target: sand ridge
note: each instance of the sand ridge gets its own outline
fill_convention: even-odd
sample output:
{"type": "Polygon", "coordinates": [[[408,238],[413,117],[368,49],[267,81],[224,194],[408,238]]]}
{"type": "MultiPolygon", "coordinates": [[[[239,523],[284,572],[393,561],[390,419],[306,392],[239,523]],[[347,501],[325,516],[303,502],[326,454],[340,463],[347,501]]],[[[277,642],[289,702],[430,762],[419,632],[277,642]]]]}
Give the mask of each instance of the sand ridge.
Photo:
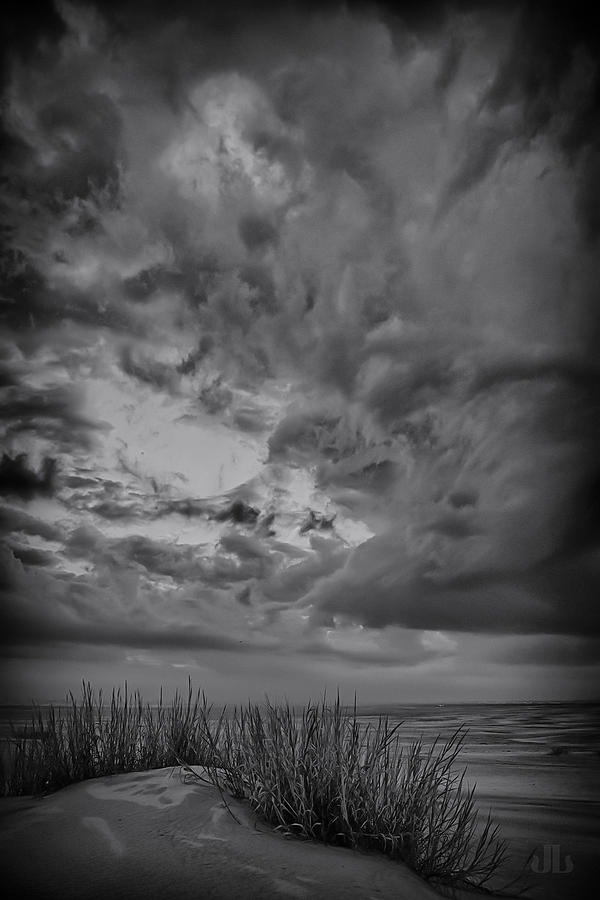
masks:
{"type": "Polygon", "coordinates": [[[169,768],[100,778],[71,786],[41,799],[11,798],[0,801],[0,851],[4,884],[10,884],[7,897],[46,900],[98,900],[105,897],[133,900],[232,900],[236,898],[320,900],[436,900],[440,895],[403,865],[389,861],[379,854],[367,854],[284,837],[256,819],[247,805],[226,798],[238,822],[229,813],[217,789],[200,782],[185,782],[178,770],[169,768]]]}

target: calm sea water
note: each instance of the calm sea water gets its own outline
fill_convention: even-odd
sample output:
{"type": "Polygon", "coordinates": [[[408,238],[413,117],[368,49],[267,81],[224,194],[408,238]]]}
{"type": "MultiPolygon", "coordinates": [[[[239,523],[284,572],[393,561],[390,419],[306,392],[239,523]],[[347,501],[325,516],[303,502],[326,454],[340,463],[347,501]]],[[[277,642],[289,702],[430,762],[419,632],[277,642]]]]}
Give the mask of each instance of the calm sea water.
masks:
{"type": "MultiPolygon", "coordinates": [[[[482,822],[489,810],[507,840],[511,856],[506,878],[525,871],[532,884],[530,896],[536,900],[563,900],[592,897],[600,854],[600,704],[553,703],[495,704],[392,705],[357,707],[357,715],[366,724],[386,715],[392,725],[401,722],[399,734],[406,744],[421,738],[426,746],[439,737],[445,741],[459,728],[464,728],[464,743],[459,759],[461,766],[466,766],[468,783],[476,785],[476,799],[482,822]]],[[[0,739],[10,734],[10,721],[19,728],[29,720],[31,707],[0,707],[0,739]]]]}
{"type": "MultiPolygon", "coordinates": [[[[403,722],[401,733],[410,739],[423,736],[426,741],[440,734],[445,739],[459,727],[465,727],[468,746],[474,748],[507,746],[525,752],[540,753],[559,746],[566,752],[600,754],[600,703],[531,703],[411,704],[387,704],[357,706],[357,714],[364,722],[375,721],[381,716],[387,716],[392,723],[403,722]]],[[[30,705],[0,706],[0,735],[8,734],[10,722],[21,725],[30,720],[32,709],[30,705]]]]}
{"type": "Polygon", "coordinates": [[[366,721],[375,720],[382,715],[388,716],[391,722],[402,722],[401,733],[410,740],[422,736],[426,740],[433,740],[438,734],[447,739],[459,726],[466,730],[465,745],[471,753],[493,753],[516,752],[537,755],[560,751],[580,755],[600,755],[600,703],[535,703],[493,704],[391,705],[357,707],[358,715],[366,721]]]}

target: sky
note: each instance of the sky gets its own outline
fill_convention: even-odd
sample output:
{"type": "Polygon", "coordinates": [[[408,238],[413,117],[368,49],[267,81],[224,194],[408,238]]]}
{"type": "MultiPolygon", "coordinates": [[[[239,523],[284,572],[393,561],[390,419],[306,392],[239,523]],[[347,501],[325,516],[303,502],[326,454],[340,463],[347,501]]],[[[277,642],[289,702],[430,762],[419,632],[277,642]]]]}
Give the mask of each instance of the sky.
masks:
{"type": "Polygon", "coordinates": [[[366,703],[596,699],[599,680],[600,490],[599,388],[600,154],[598,50],[576,4],[362,4],[76,3],[18,4],[4,22],[0,295],[0,566],[2,669],[0,703],[58,700],[85,680],[105,689],[127,683],[149,699],[191,682],[218,703],[270,697],[302,702],[326,691],[366,703]]]}

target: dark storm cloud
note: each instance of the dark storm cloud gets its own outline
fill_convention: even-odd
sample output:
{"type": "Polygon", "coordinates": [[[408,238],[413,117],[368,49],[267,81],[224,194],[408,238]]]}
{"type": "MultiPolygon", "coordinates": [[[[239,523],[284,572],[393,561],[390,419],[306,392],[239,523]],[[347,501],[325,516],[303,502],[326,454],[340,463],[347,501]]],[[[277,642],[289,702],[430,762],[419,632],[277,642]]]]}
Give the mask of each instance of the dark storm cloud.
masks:
{"type": "Polygon", "coordinates": [[[0,277],[1,281],[0,310],[1,321],[5,327],[20,327],[27,326],[32,327],[32,316],[45,310],[41,297],[44,287],[44,281],[42,277],[23,252],[15,248],[5,248],[0,254],[0,277]]]}
{"type": "MultiPolygon", "coordinates": [[[[208,501],[177,496],[139,482],[131,468],[123,484],[60,482],[68,512],[124,524],[178,515],[203,517],[220,525],[215,551],[135,535],[116,541],[86,530],[72,534],[66,553],[97,568],[93,577],[58,577],[12,557],[8,569],[29,613],[10,608],[19,641],[38,615],[50,617],[32,641],[86,633],[107,641],[120,624],[135,646],[175,646],[183,629],[156,625],[168,601],[147,586],[172,581],[181,592],[172,604],[198,620],[211,612],[186,590],[238,591],[237,615],[307,615],[317,633],[314,652],[367,662],[379,652],[319,642],[324,626],[336,633],[360,624],[382,635],[395,625],[410,631],[404,658],[426,661],[418,630],[578,636],[597,632],[598,463],[597,264],[599,156],[597,55],[592,31],[570,5],[557,15],[542,4],[480,4],[328,5],[312,15],[301,4],[204,6],[176,1],[172,4],[130,2],[81,8],[64,2],[12,48],[5,105],[7,202],[2,217],[9,245],[2,262],[2,322],[28,360],[52,346],[70,374],[84,372],[68,356],[100,337],[110,349],[98,370],[110,380],[119,364],[129,388],[174,400],[192,383],[190,422],[199,408],[245,432],[249,442],[270,427],[269,461],[299,466],[338,507],[363,519],[376,535],[356,549],[315,533],[324,520],[296,523],[311,539],[306,551],[274,541],[266,505],[249,495],[208,501]],[[290,401],[276,423],[258,404],[274,384],[290,401]],[[33,598],[47,593],[55,607],[40,611],[33,598]]],[[[82,416],[75,392],[19,387],[21,361],[2,361],[7,436],[47,441],[65,454],[87,447],[100,426],[82,416]]],[[[34,485],[43,476],[22,462],[22,478],[34,485]]]]}
{"type": "MultiPolygon", "coordinates": [[[[64,478],[64,483],[66,487],[76,489],[95,489],[99,484],[101,480],[96,477],[77,474],[78,475],[69,475],[64,478]]],[[[114,481],[112,484],[116,484],[114,481]]]]}
{"type": "Polygon", "coordinates": [[[424,646],[416,632],[407,632],[401,640],[378,642],[368,649],[357,645],[344,646],[343,642],[333,643],[323,636],[313,637],[300,645],[296,652],[304,654],[317,659],[340,660],[362,667],[412,667],[421,665],[436,659],[452,656],[455,651],[449,648],[441,649],[424,646]]]}
{"type": "MultiPolygon", "coordinates": [[[[450,377],[441,379],[433,394],[420,399],[418,388],[410,396],[416,405],[434,403],[439,406],[436,442],[457,460],[449,485],[460,474],[463,480],[444,490],[441,463],[434,465],[429,517],[425,516],[424,494],[420,495],[420,508],[410,509],[410,482],[402,493],[402,465],[386,486],[396,490],[400,524],[408,530],[379,535],[355,549],[345,567],[309,591],[304,603],[315,603],[314,622],[333,622],[332,616],[380,628],[392,622],[408,628],[442,628],[471,631],[586,633],[599,627],[593,599],[600,573],[592,555],[600,540],[597,465],[599,445],[597,371],[594,366],[568,359],[521,360],[508,358],[483,363],[472,352],[450,377]],[[489,489],[508,478],[514,491],[521,490],[530,521],[517,521],[515,513],[495,498],[493,512],[484,485],[472,468],[478,457],[486,466],[489,489]],[[526,469],[527,452],[538,461],[538,473],[526,469]],[[569,582],[578,599],[576,611],[564,599],[570,595],[569,582]],[[472,445],[469,454],[458,453],[457,438],[472,445]],[[524,454],[520,463],[513,441],[521,442],[524,454]],[[484,410],[487,426],[473,427],[484,410]],[[441,426],[447,414],[451,443],[441,426]],[[463,408],[454,411],[454,396],[463,408]],[[467,432],[458,423],[470,420],[467,432]]],[[[324,485],[337,487],[334,496],[360,509],[370,503],[373,511],[377,495],[363,475],[368,467],[355,467],[360,475],[355,492],[350,491],[355,474],[348,465],[352,458],[322,467],[324,485]]],[[[404,402],[402,394],[369,392],[370,412],[383,409],[389,422],[401,417],[404,402]]],[[[414,378],[407,359],[399,371],[400,385],[414,378]]],[[[417,363],[413,384],[418,385],[421,362],[417,363]]]]}
{"type": "Polygon", "coordinates": [[[496,121],[492,124],[484,124],[476,123],[465,137],[462,157],[450,179],[443,193],[438,210],[438,215],[443,215],[454,200],[462,197],[470,190],[484,179],[498,159],[504,146],[511,139],[511,129],[507,126],[502,127],[496,121]]]}
{"type": "Polygon", "coordinates": [[[344,620],[374,628],[394,624],[407,628],[512,634],[549,634],[582,635],[600,632],[600,615],[595,599],[600,569],[598,553],[575,557],[567,562],[553,562],[521,572],[465,571],[452,577],[437,571],[435,562],[412,564],[409,559],[393,560],[388,553],[394,538],[382,536],[368,541],[356,550],[344,567],[309,592],[302,603],[315,603],[313,617],[316,623],[331,624],[335,615],[344,620]],[[576,596],[576,603],[566,603],[565,596],[576,596]]]}
{"type": "MultiPolygon", "coordinates": [[[[390,213],[383,214],[380,207],[382,197],[394,198],[395,192],[384,170],[372,160],[366,140],[367,134],[373,132],[376,147],[381,134],[380,126],[387,117],[395,99],[396,85],[379,95],[379,73],[372,74],[370,66],[372,53],[378,52],[390,54],[390,62],[394,61],[393,54],[383,40],[384,29],[371,27],[372,19],[365,34],[365,48],[358,46],[352,32],[352,24],[344,20],[339,30],[339,48],[335,42],[328,50],[351,78],[366,79],[353,104],[348,103],[351,92],[344,78],[338,82],[335,70],[326,66],[323,72],[311,72],[293,53],[290,68],[283,81],[280,95],[276,91],[274,97],[288,117],[293,116],[305,128],[308,138],[307,152],[311,161],[323,175],[344,172],[348,177],[348,183],[340,181],[344,191],[348,186],[359,185],[368,202],[373,203],[378,212],[370,224],[374,234],[382,228],[390,213]],[[319,78],[324,79],[322,86],[323,101],[321,106],[317,103],[319,78]],[[353,133],[353,140],[345,144],[340,142],[347,133],[353,133]],[[332,106],[336,116],[330,116],[332,106]]],[[[247,69],[253,75],[262,75],[256,48],[261,45],[260,29],[264,29],[263,41],[268,41],[271,32],[279,34],[283,24],[302,20],[301,9],[290,3],[276,15],[271,7],[268,17],[259,16],[260,25],[253,29],[253,14],[251,9],[227,10],[226,18],[234,23],[234,28],[220,30],[210,12],[183,3],[180,8],[183,20],[191,26],[189,40],[183,41],[177,57],[180,63],[171,62],[170,83],[173,94],[171,102],[179,111],[185,103],[185,94],[195,76],[209,74],[212,69],[211,50],[203,45],[203,61],[193,64],[191,56],[195,35],[194,28],[214,30],[218,47],[228,29],[229,53],[241,70],[247,69]]],[[[108,6],[104,12],[110,23],[118,24],[116,34],[132,48],[141,67],[148,66],[148,75],[153,84],[168,76],[156,63],[157,56],[167,65],[167,45],[161,45],[158,36],[167,33],[157,28],[157,21],[163,21],[167,11],[144,9],[143,13],[133,4],[118,8],[108,6]],[[135,34],[138,27],[151,39],[148,48],[149,61],[144,61],[142,41],[136,42],[135,34]],[[152,40],[159,42],[151,48],[152,40]]],[[[341,335],[335,327],[330,335],[321,332],[314,357],[315,370],[324,381],[343,389],[352,384],[355,373],[352,359],[361,341],[346,328],[341,335]]],[[[113,162],[118,158],[117,144],[104,144],[96,139],[96,129],[101,129],[106,140],[119,129],[107,125],[106,117],[97,107],[99,95],[92,95],[89,105],[89,116],[77,116],[78,124],[85,133],[87,142],[113,162]]],[[[255,144],[269,159],[280,158],[289,139],[276,135],[273,130],[248,122],[247,129],[255,144]]],[[[256,223],[268,222],[261,213],[251,210],[237,222],[256,236],[247,238],[246,247],[252,255],[258,253],[270,237],[255,237],[262,232],[256,223]]],[[[160,268],[144,269],[149,275],[138,282],[126,278],[124,283],[132,285],[133,294],[142,296],[153,295],[161,283],[160,268]]],[[[482,132],[478,125],[469,144],[468,154],[483,155],[484,161],[490,154],[494,140],[484,137],[489,131],[487,124],[482,132]]],[[[51,112],[42,114],[41,127],[51,130],[47,140],[64,140],[59,136],[53,137],[55,131],[62,133],[71,126],[64,123],[60,111],[51,112]]],[[[187,250],[182,257],[183,243],[188,240],[184,224],[181,239],[169,239],[180,267],[186,267],[187,250]]],[[[319,48],[320,40],[317,30],[308,25],[308,37],[298,38],[298,46],[303,49],[303,41],[307,43],[309,52],[319,48]]],[[[270,287],[266,294],[262,287],[258,292],[258,307],[261,311],[266,303],[270,307],[278,294],[270,287]]],[[[400,8],[396,28],[401,28],[398,22],[418,23],[409,4],[400,8]]],[[[294,31],[285,29],[285,41],[296,53],[294,31]]],[[[427,34],[438,17],[424,15],[423,20],[427,34]]],[[[452,69],[456,69],[459,40],[454,39],[452,69]]],[[[143,365],[137,373],[156,381],[156,371],[148,373],[143,365]]],[[[379,10],[384,21],[389,21],[389,9],[384,6],[379,10]]],[[[484,174],[489,170],[486,164],[477,163],[474,168],[484,174]]],[[[90,181],[94,180],[94,159],[89,160],[90,181]]],[[[332,15],[338,11],[338,4],[329,6],[332,15]]],[[[263,277],[269,280],[271,276],[266,266],[263,277]]],[[[451,189],[456,193],[464,192],[465,187],[451,189]]],[[[520,59],[523,53],[517,48],[514,52],[520,59]]],[[[107,96],[102,94],[102,103],[109,103],[107,96]]],[[[157,380],[163,385],[164,371],[157,380]]],[[[244,278],[243,263],[240,268],[242,282],[244,278]]],[[[84,69],[85,78],[90,78],[88,69],[84,69]]],[[[508,62],[505,67],[511,72],[513,67],[508,62]]],[[[70,100],[65,102],[68,109],[73,105],[70,100]]],[[[328,26],[325,20],[323,25],[326,35],[328,26]]],[[[227,57],[219,63],[226,67],[227,57]]],[[[353,217],[348,215],[345,228],[353,217]]],[[[540,53],[545,53],[542,39],[540,53]]],[[[176,265],[172,272],[179,277],[176,265]]],[[[357,13],[363,15],[364,11],[357,7],[357,13]]],[[[69,169],[74,171],[77,167],[69,164],[69,169]]],[[[168,20],[174,12],[169,10],[168,20]]],[[[228,316],[232,309],[227,305],[228,316]]],[[[419,103],[418,95],[413,102],[419,103]]],[[[374,15],[375,8],[368,13],[374,15]]]]}
{"type": "Polygon", "coordinates": [[[58,642],[69,644],[114,645],[122,647],[203,650],[243,650],[251,648],[218,629],[200,626],[188,605],[189,622],[182,619],[181,611],[176,617],[156,603],[156,596],[139,594],[139,585],[135,574],[123,569],[116,571],[107,570],[101,578],[91,575],[83,576],[24,565],[6,545],[0,547],[0,563],[2,602],[0,640],[6,648],[31,645],[46,646],[58,642]]]}
{"type": "Polygon", "coordinates": [[[600,369],[596,364],[575,358],[564,357],[531,359],[533,358],[513,358],[506,356],[505,358],[483,364],[470,386],[470,392],[487,391],[505,382],[516,381],[528,381],[538,379],[559,379],[588,395],[591,401],[600,394],[600,369]]]}
{"type": "Polygon", "coordinates": [[[290,606],[306,595],[312,590],[318,590],[321,580],[340,569],[349,555],[348,548],[337,541],[331,540],[318,539],[311,535],[311,547],[314,552],[300,561],[275,572],[260,585],[260,591],[267,601],[273,601],[284,606],[290,606]]]}
{"type": "MultiPolygon", "coordinates": [[[[16,345],[20,346],[28,355],[38,350],[47,340],[49,331],[52,343],[66,350],[74,341],[68,333],[55,331],[65,323],[87,329],[106,327],[122,334],[140,333],[139,322],[133,321],[127,310],[115,302],[108,302],[101,286],[99,290],[82,291],[67,280],[57,288],[55,282],[60,280],[60,268],[67,270],[70,261],[57,250],[51,261],[40,258],[44,251],[34,247],[28,260],[27,244],[39,237],[26,216],[19,224],[19,216],[14,216],[18,226],[14,234],[14,243],[23,245],[24,249],[9,249],[0,254],[0,321],[16,345]],[[50,280],[44,272],[50,266],[54,269],[50,280]]],[[[31,212],[40,224],[40,232],[45,228],[66,236],[65,243],[73,236],[65,233],[64,217],[71,221],[70,229],[82,228],[90,232],[99,223],[87,212],[70,208],[64,216],[60,209],[51,213],[36,207],[31,212]]]]}
{"type": "Polygon", "coordinates": [[[378,449],[374,452],[358,452],[337,463],[320,463],[317,474],[318,483],[340,498],[344,502],[354,505],[352,499],[359,503],[363,499],[365,503],[388,494],[398,482],[399,468],[397,463],[389,459],[381,459],[382,453],[378,449]]]}
{"type": "Polygon", "coordinates": [[[142,567],[150,573],[171,578],[178,583],[194,579],[206,581],[210,563],[201,556],[201,548],[156,541],[141,535],[133,535],[116,541],[108,541],[103,544],[100,556],[102,562],[119,566],[130,562],[142,567]]]}
{"type": "Polygon", "coordinates": [[[477,533],[478,527],[470,516],[457,514],[443,514],[428,525],[428,529],[433,533],[438,533],[454,539],[465,538],[477,533]]]}
{"type": "MultiPolygon", "coordinates": [[[[100,296],[92,297],[68,284],[57,285],[61,264],[66,270],[70,262],[70,244],[73,238],[103,234],[100,209],[110,207],[118,192],[118,182],[120,117],[114,103],[105,93],[86,92],[73,87],[81,73],[71,73],[62,85],[49,83],[40,78],[38,84],[26,84],[36,98],[30,111],[33,118],[23,130],[18,113],[12,123],[9,116],[4,116],[4,127],[13,143],[19,143],[18,153],[10,153],[4,158],[3,176],[8,187],[0,221],[6,238],[0,271],[2,282],[1,320],[6,327],[17,332],[22,340],[34,346],[40,342],[40,335],[27,333],[34,329],[51,328],[64,320],[72,320],[88,325],[110,325],[123,328],[127,320],[112,304],[110,311],[100,296]],[[51,241],[62,235],[62,246],[48,254],[45,231],[51,233],[51,241]],[[20,126],[25,133],[17,134],[20,126]]],[[[25,83],[30,73],[34,83],[39,70],[20,69],[25,83]]],[[[53,65],[55,61],[47,46],[45,62],[53,65]]],[[[35,55],[37,65],[43,68],[44,62],[35,55]]]]}
{"type": "Polygon", "coordinates": [[[299,527],[299,533],[304,534],[313,530],[323,530],[328,531],[334,528],[335,515],[329,517],[311,510],[309,510],[306,517],[299,527]]]}
{"type": "Polygon", "coordinates": [[[162,515],[169,515],[173,513],[189,518],[203,516],[207,516],[207,503],[203,500],[188,498],[183,499],[168,499],[161,502],[160,509],[162,515]]]}
{"type": "Polygon", "coordinates": [[[269,438],[269,461],[283,460],[298,461],[323,457],[343,455],[344,449],[355,450],[356,435],[349,434],[343,415],[318,403],[316,406],[303,404],[296,408],[291,408],[279,422],[269,438]]]}
{"type": "Polygon", "coordinates": [[[70,388],[56,388],[45,392],[24,387],[16,391],[9,391],[2,406],[1,417],[5,420],[22,420],[26,422],[32,419],[43,418],[56,419],[64,422],[66,426],[93,425],[87,420],[79,416],[75,410],[77,399],[75,392],[70,388]]]}
{"type": "Polygon", "coordinates": [[[3,506],[0,509],[0,534],[9,534],[12,532],[21,532],[31,535],[38,535],[50,541],[60,541],[63,537],[62,529],[57,526],[38,519],[22,510],[3,506]]]}
{"type": "Polygon", "coordinates": [[[177,382],[177,376],[172,367],[153,359],[141,356],[136,356],[131,347],[127,345],[121,350],[120,366],[125,373],[159,390],[166,390],[172,393],[176,392],[177,382]]]}
{"type": "Polygon", "coordinates": [[[0,423],[5,423],[5,435],[15,436],[25,432],[35,432],[38,436],[54,441],[58,448],[72,449],[78,446],[88,447],[93,441],[94,434],[111,428],[104,422],[93,421],[80,411],[83,399],[81,391],[71,386],[59,386],[43,389],[38,389],[25,385],[6,388],[0,408],[0,423]]]}
{"type": "Polygon", "coordinates": [[[172,269],[168,269],[163,266],[152,266],[124,279],[122,283],[124,293],[127,298],[137,303],[144,303],[153,299],[159,290],[181,290],[186,284],[182,273],[172,269]]]}
{"type": "Polygon", "coordinates": [[[598,37],[581,5],[532,3],[518,6],[513,37],[509,50],[485,98],[485,102],[495,111],[517,99],[526,98],[525,119],[533,135],[551,122],[559,104],[565,104],[563,110],[566,115],[554,124],[560,128],[560,136],[565,143],[583,144],[598,137],[597,124],[591,120],[592,101],[599,99],[596,92],[597,80],[592,80],[592,90],[583,92],[577,98],[561,95],[561,90],[573,71],[574,54],[581,49],[594,52],[598,45],[598,37]],[[567,105],[574,98],[576,103],[567,105]]]}
{"type": "Polygon", "coordinates": [[[37,495],[51,496],[55,491],[55,480],[57,468],[57,463],[55,459],[47,457],[43,462],[39,472],[29,468],[26,454],[20,454],[13,458],[4,453],[0,462],[0,494],[7,496],[14,496],[29,499],[37,495]]]}
{"type": "Polygon", "coordinates": [[[116,645],[94,645],[82,643],[65,643],[59,640],[54,640],[49,643],[16,644],[3,647],[2,652],[7,663],[10,659],[19,660],[34,660],[38,661],[43,660],[54,661],[58,653],[63,663],[68,660],[75,660],[88,666],[92,663],[97,661],[105,665],[109,663],[119,665],[123,658],[123,648],[116,645]]]}
{"type": "Polygon", "coordinates": [[[71,532],[66,543],[66,548],[69,555],[76,558],[91,556],[92,552],[103,544],[104,540],[102,532],[95,528],[89,525],[80,525],[71,532]]]}
{"type": "Polygon", "coordinates": [[[44,188],[49,191],[58,188],[65,199],[87,196],[93,188],[103,188],[118,177],[117,163],[121,123],[119,114],[113,102],[104,94],[83,93],[72,90],[40,109],[38,116],[39,131],[45,141],[56,153],[59,163],[51,167],[45,166],[40,180],[44,188]]]}
{"type": "Polygon", "coordinates": [[[47,102],[40,102],[36,110],[36,120],[30,133],[36,135],[31,144],[21,137],[20,152],[5,159],[5,170],[10,178],[12,189],[19,188],[21,200],[29,199],[39,210],[45,206],[48,210],[66,209],[70,201],[79,198],[87,198],[95,191],[109,189],[115,196],[118,185],[119,141],[121,125],[119,113],[114,104],[106,94],[94,93],[77,90],[72,84],[64,84],[58,98],[49,93],[47,102]]]}
{"type": "Polygon", "coordinates": [[[86,558],[98,565],[107,565],[125,569],[131,562],[153,574],[166,576],[178,581],[201,577],[203,572],[203,561],[198,547],[171,544],[167,542],[154,541],[142,535],[132,535],[125,538],[113,540],[106,539],[98,529],[80,526],[71,534],[67,543],[67,553],[78,558],[86,558]]]}
{"type": "Polygon", "coordinates": [[[119,481],[99,476],[66,475],[61,480],[61,498],[70,510],[81,512],[91,512],[107,520],[132,520],[136,518],[153,518],[159,514],[159,500],[151,483],[146,485],[140,483],[133,473],[135,488],[132,488],[131,479],[119,481]]]}
{"type": "Polygon", "coordinates": [[[199,400],[205,410],[211,414],[216,414],[221,412],[228,408],[231,403],[233,396],[231,391],[222,381],[221,377],[217,376],[208,384],[202,388],[199,394],[199,400]]]}
{"type": "Polygon", "coordinates": [[[530,140],[545,128],[554,134],[558,144],[571,163],[579,168],[578,209],[584,235],[591,240],[597,239],[599,223],[597,205],[589,201],[598,182],[598,162],[600,155],[600,70],[597,64],[599,48],[598,32],[590,17],[591,9],[587,7],[538,3],[524,4],[520,7],[511,47],[488,92],[485,103],[495,115],[517,99],[525,98],[522,122],[530,140]]]}
{"type": "Polygon", "coordinates": [[[600,465],[594,471],[593,464],[586,466],[578,482],[576,489],[565,506],[564,525],[561,541],[555,554],[558,559],[570,559],[578,554],[600,546],[600,465]]]}
{"type": "Polygon", "coordinates": [[[116,539],[106,539],[98,529],[81,526],[73,531],[66,543],[65,553],[72,558],[85,560],[93,564],[99,573],[107,567],[117,572],[136,571],[154,577],[171,579],[176,585],[225,588],[232,584],[268,575],[283,555],[255,538],[250,538],[235,532],[230,532],[222,535],[215,552],[207,545],[190,545],[154,540],[139,534],[116,539]]]}
{"type": "Polygon", "coordinates": [[[133,521],[163,519],[174,514],[189,519],[200,518],[223,525],[228,523],[250,529],[262,524],[268,527],[268,522],[261,518],[261,510],[238,497],[227,495],[221,498],[207,500],[202,498],[188,497],[174,498],[168,496],[168,486],[158,484],[156,480],[141,481],[134,471],[123,470],[135,480],[133,487],[130,479],[122,482],[98,477],[93,478],[67,477],[60,482],[70,491],[63,491],[64,502],[73,510],[88,511],[109,521],[133,521]]]}
{"type": "Polygon", "coordinates": [[[231,504],[226,506],[222,511],[216,512],[213,515],[216,521],[230,521],[240,524],[247,524],[254,525],[257,521],[261,511],[240,499],[236,499],[231,504]]]}
{"type": "Polygon", "coordinates": [[[26,566],[52,566],[56,561],[56,557],[54,553],[31,547],[25,546],[18,544],[13,541],[8,541],[7,545],[16,559],[17,559],[26,566]]]}
{"type": "MultiPolygon", "coordinates": [[[[203,651],[228,651],[236,653],[251,652],[253,648],[238,640],[221,635],[204,632],[196,626],[191,627],[174,624],[157,631],[147,627],[138,631],[127,625],[106,623],[105,625],[94,623],[89,626],[57,622],[25,622],[17,614],[13,617],[7,616],[6,623],[7,630],[0,640],[20,656],[20,644],[47,646],[51,643],[59,643],[88,644],[98,646],[115,646],[128,648],[203,651]]],[[[105,660],[106,656],[102,654],[101,658],[105,660]]]]}
{"type": "MultiPolygon", "coordinates": [[[[52,643],[90,644],[96,646],[114,646],[147,649],[151,648],[173,650],[177,649],[231,651],[238,653],[251,649],[236,639],[229,638],[225,635],[213,634],[196,626],[171,623],[162,628],[144,626],[137,629],[126,622],[74,622],[62,614],[35,611],[35,615],[26,618],[22,610],[10,607],[3,611],[3,627],[0,642],[4,645],[18,649],[21,644],[47,646],[52,643]]],[[[67,599],[72,586],[68,586],[67,599]]]]}
{"type": "Polygon", "coordinates": [[[113,521],[122,520],[130,520],[136,518],[145,518],[148,514],[148,509],[146,504],[142,501],[134,502],[121,502],[111,499],[92,504],[88,507],[91,512],[105,519],[113,521]]]}
{"type": "Polygon", "coordinates": [[[231,532],[220,537],[219,545],[224,551],[234,554],[241,559],[265,559],[269,557],[269,552],[261,542],[255,538],[251,537],[235,532],[231,532]]]}
{"type": "Polygon", "coordinates": [[[254,215],[246,215],[241,218],[238,226],[240,236],[246,248],[250,251],[264,249],[271,243],[276,242],[277,231],[274,225],[266,219],[262,217],[254,215]]]}
{"type": "Polygon", "coordinates": [[[268,429],[268,420],[267,415],[264,410],[248,404],[245,404],[233,412],[233,424],[243,432],[256,433],[261,433],[268,429]]]}
{"type": "Polygon", "coordinates": [[[2,18],[1,35],[4,48],[25,55],[38,49],[39,43],[42,38],[57,39],[65,34],[65,23],[58,10],[55,3],[48,0],[36,0],[25,5],[14,0],[8,0],[6,7],[6,13],[2,18]]]}
{"type": "Polygon", "coordinates": [[[511,646],[492,651],[491,658],[495,662],[513,665],[529,665],[572,666],[578,667],[596,664],[600,659],[600,639],[588,637],[552,636],[541,635],[534,637],[520,637],[511,646]]]}
{"type": "Polygon", "coordinates": [[[15,374],[12,370],[12,367],[7,364],[0,363],[0,389],[2,388],[14,386],[19,383],[15,374]]]}
{"type": "Polygon", "coordinates": [[[404,361],[395,366],[383,370],[381,375],[364,396],[364,406],[374,409],[385,424],[407,417],[414,411],[427,406],[433,401],[438,403],[444,392],[450,385],[450,377],[444,360],[438,359],[408,366],[404,361]]]}

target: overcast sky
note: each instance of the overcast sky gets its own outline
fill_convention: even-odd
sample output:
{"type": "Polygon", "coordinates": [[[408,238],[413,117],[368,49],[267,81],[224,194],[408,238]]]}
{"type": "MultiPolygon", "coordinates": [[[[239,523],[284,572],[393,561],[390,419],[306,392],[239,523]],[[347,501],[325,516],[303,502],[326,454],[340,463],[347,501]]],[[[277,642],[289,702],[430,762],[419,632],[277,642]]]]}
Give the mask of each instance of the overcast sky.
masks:
{"type": "Polygon", "coordinates": [[[0,352],[0,546],[3,670],[0,701],[60,699],[84,678],[106,688],[126,680],[149,697],[191,680],[216,702],[286,696],[295,701],[335,690],[364,702],[592,698],[599,672],[600,496],[599,388],[600,174],[597,56],[585,21],[540,5],[377,6],[220,4],[148,3],[84,5],[58,0],[7,18],[4,99],[0,352]]]}

